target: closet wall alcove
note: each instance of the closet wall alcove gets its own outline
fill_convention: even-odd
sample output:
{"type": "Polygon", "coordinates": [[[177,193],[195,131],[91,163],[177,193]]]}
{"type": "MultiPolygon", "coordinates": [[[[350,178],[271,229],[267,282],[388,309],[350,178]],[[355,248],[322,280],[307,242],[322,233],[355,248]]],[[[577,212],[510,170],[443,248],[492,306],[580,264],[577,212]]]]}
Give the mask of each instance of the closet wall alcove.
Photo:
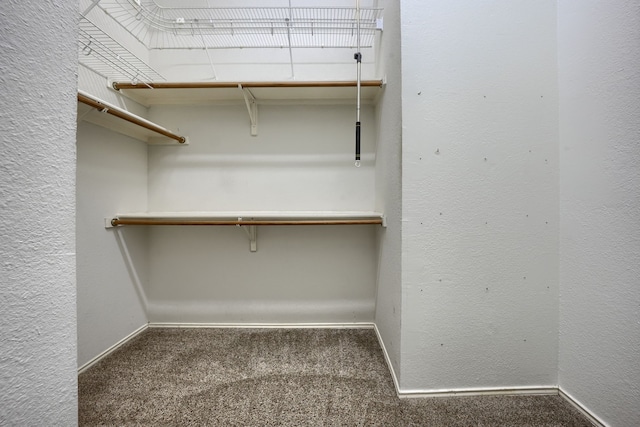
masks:
{"type": "Polygon", "coordinates": [[[242,8],[220,2],[181,2],[179,8],[149,0],[81,1],[79,56],[77,200],[78,298],[78,365],[83,368],[146,326],[243,325],[372,325],[375,319],[381,240],[387,232],[385,175],[400,173],[378,153],[385,144],[381,105],[385,96],[383,11],[375,1],[361,1],[351,7],[324,0],[312,7],[290,7],[288,2],[248,2],[242,8]]]}

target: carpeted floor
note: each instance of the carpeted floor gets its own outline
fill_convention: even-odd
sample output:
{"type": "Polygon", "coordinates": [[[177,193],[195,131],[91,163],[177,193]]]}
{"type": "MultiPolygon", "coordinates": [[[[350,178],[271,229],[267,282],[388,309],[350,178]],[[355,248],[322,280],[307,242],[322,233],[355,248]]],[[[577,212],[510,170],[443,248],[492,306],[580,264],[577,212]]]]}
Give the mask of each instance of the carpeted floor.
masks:
{"type": "Polygon", "coordinates": [[[113,425],[176,426],[499,426],[591,426],[590,422],[558,396],[502,396],[401,399],[396,397],[392,381],[374,332],[370,329],[150,329],[79,376],[79,422],[81,426],[113,425]]]}

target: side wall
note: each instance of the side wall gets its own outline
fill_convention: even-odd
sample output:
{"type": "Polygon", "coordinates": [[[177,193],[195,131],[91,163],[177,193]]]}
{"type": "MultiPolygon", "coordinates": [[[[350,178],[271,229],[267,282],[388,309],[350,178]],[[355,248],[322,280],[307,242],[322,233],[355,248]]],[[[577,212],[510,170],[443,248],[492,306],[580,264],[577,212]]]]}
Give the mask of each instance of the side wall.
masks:
{"type": "Polygon", "coordinates": [[[640,232],[640,50],[640,1],[581,1],[577,2],[559,2],[559,43],[561,200],[560,265],[560,331],[559,382],[561,389],[585,406],[607,424],[614,426],[640,425],[640,232]]]}
{"type": "Polygon", "coordinates": [[[0,4],[0,160],[0,425],[43,425],[71,426],[77,424],[75,278],[75,235],[74,226],[75,204],[75,140],[77,44],[76,26],[77,6],[74,2],[24,2],[8,1],[0,4]]]}
{"type": "Polygon", "coordinates": [[[402,351],[401,388],[405,391],[421,391],[548,386],[556,386],[558,307],[558,155],[556,59],[556,1],[480,1],[460,0],[443,2],[406,0],[402,2],[403,222],[402,262],[403,266],[402,351]]]}
{"type": "Polygon", "coordinates": [[[145,143],[86,122],[79,122],[77,137],[77,210],[76,214],[77,254],[78,365],[83,365],[146,323],[143,286],[147,278],[147,235],[145,228],[104,229],[104,219],[118,212],[145,211],[147,203],[147,147],[145,143]]]}
{"type": "Polygon", "coordinates": [[[401,252],[402,226],[401,217],[402,199],[401,140],[402,136],[400,32],[400,6],[398,1],[384,1],[379,6],[384,8],[385,30],[382,37],[380,75],[386,76],[387,85],[376,109],[378,126],[377,139],[375,179],[376,185],[376,210],[384,212],[388,227],[378,231],[378,268],[375,321],[396,376],[400,374],[401,305],[402,297],[401,252]]]}

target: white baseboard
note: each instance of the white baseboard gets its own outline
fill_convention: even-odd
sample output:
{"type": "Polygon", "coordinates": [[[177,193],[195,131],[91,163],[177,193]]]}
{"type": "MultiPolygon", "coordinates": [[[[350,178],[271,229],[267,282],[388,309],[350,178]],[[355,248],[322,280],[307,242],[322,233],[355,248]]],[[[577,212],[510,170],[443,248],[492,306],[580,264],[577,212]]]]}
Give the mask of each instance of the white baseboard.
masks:
{"type": "Polygon", "coordinates": [[[137,336],[148,328],[148,323],[140,327],[110,347],[93,358],[89,361],[78,368],[78,375],[80,374],[98,362],[112,353],[120,347],[137,336]]]}
{"type": "Polygon", "coordinates": [[[287,329],[309,329],[313,328],[338,329],[369,329],[374,328],[374,324],[370,322],[344,323],[168,323],[155,322],[147,324],[149,328],[259,328],[270,328],[274,329],[278,328],[287,329]]]}
{"type": "Polygon", "coordinates": [[[592,413],[583,405],[577,400],[569,394],[560,388],[558,388],[558,392],[559,396],[566,400],[570,404],[574,407],[586,417],[594,426],[599,427],[607,427],[607,424],[592,413]]]}
{"type": "Polygon", "coordinates": [[[558,388],[554,386],[542,386],[538,387],[516,387],[494,388],[480,388],[458,389],[416,390],[399,390],[398,395],[401,398],[415,398],[438,397],[469,396],[513,395],[558,395],[558,388]]]}
{"type": "Polygon", "coordinates": [[[384,357],[386,363],[393,380],[395,390],[397,395],[400,396],[399,391],[399,384],[398,379],[389,355],[381,335],[378,329],[376,324],[372,324],[375,332],[384,357]]]}

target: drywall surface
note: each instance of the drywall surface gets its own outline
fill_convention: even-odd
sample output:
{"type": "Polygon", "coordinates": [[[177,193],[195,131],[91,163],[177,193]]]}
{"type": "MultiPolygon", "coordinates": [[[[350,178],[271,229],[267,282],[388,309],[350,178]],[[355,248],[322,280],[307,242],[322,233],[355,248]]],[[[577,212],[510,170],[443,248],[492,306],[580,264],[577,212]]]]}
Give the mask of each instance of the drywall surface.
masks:
{"type": "MultiPolygon", "coordinates": [[[[357,72],[354,54],[358,49],[354,48],[298,48],[293,50],[290,57],[288,49],[273,48],[265,49],[210,49],[206,51],[202,49],[180,50],[151,50],[150,55],[151,65],[170,81],[291,81],[342,80],[356,80],[357,72]]],[[[375,79],[375,70],[376,50],[372,48],[361,48],[362,57],[361,68],[362,79],[375,79]]]]}
{"type": "MultiPolygon", "coordinates": [[[[248,114],[244,105],[233,104],[220,106],[159,106],[150,108],[152,118],[189,136],[190,146],[149,146],[149,211],[370,211],[374,210],[375,120],[372,106],[363,107],[362,168],[354,167],[354,105],[259,105],[258,136],[251,137],[248,114]]],[[[150,227],[150,275],[147,293],[149,320],[153,322],[287,322],[369,322],[373,320],[376,276],[376,226],[295,226],[291,227],[258,227],[257,252],[250,253],[248,237],[238,227],[150,227]]]]}
{"type": "Polygon", "coordinates": [[[150,278],[147,292],[149,322],[206,323],[348,323],[373,321],[375,288],[375,226],[313,226],[271,227],[258,227],[257,252],[250,252],[248,239],[243,230],[236,227],[156,227],[150,233],[150,278]]]}
{"type": "Polygon", "coordinates": [[[147,279],[147,241],[145,228],[129,228],[105,229],[104,219],[119,212],[145,211],[147,203],[147,145],[142,142],[85,122],[80,122],[77,134],[77,211],[76,216],[77,270],[78,354],[78,367],[83,365],[146,323],[143,284],[147,279]]]}
{"type": "Polygon", "coordinates": [[[384,7],[386,28],[381,41],[381,68],[386,76],[387,83],[376,109],[378,127],[375,171],[376,193],[376,210],[385,213],[388,227],[378,230],[378,268],[375,321],[396,376],[400,374],[401,301],[401,243],[402,233],[401,210],[402,206],[401,197],[401,91],[400,48],[400,13],[399,2],[387,1],[379,6],[384,7]]]}
{"type": "Polygon", "coordinates": [[[77,424],[75,300],[75,239],[74,226],[75,202],[75,96],[77,59],[76,36],[76,4],[50,1],[34,2],[4,1],[0,6],[0,226],[0,425],[43,425],[68,426],[77,424]]]}
{"type": "Polygon", "coordinates": [[[556,1],[514,2],[509,0],[485,2],[462,0],[444,2],[406,0],[401,3],[402,37],[402,182],[402,267],[403,284],[401,390],[414,391],[551,386],[557,384],[558,275],[558,145],[556,59],[556,1]]]}
{"type": "Polygon", "coordinates": [[[229,211],[248,210],[271,211],[369,211],[374,210],[375,120],[372,106],[362,106],[362,167],[354,168],[354,147],[355,105],[260,105],[258,112],[258,135],[251,137],[249,117],[244,103],[218,106],[155,106],[150,109],[150,119],[189,137],[190,146],[153,146],[149,148],[149,211],[229,211]]]}
{"type": "Polygon", "coordinates": [[[560,162],[560,328],[559,383],[561,388],[609,426],[640,425],[640,310],[640,51],[640,1],[584,2],[559,2],[560,162]]]}

